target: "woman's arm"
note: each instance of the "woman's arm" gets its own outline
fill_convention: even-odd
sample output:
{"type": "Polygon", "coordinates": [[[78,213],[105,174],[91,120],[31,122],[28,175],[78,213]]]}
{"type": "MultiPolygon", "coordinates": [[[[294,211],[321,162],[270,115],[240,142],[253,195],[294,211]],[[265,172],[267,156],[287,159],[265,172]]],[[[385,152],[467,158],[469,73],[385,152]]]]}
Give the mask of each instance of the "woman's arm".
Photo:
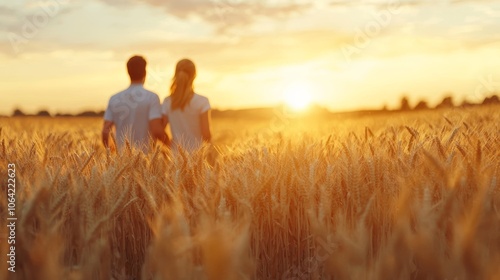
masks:
{"type": "Polygon", "coordinates": [[[210,126],[211,122],[211,110],[208,110],[200,115],[200,120],[201,132],[203,141],[207,142],[211,142],[211,130],[210,126]]]}

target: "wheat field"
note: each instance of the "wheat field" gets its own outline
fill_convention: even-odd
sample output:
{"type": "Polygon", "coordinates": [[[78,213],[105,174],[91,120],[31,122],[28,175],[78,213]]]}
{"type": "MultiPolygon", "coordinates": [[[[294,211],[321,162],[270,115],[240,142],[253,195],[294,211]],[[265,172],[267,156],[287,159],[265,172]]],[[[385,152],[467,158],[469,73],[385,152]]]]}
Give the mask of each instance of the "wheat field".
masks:
{"type": "MultiPolygon", "coordinates": [[[[131,148],[119,154],[104,150],[100,143],[100,119],[54,119],[32,118],[0,119],[0,178],[5,182],[7,164],[16,163],[17,212],[16,247],[16,273],[9,272],[4,259],[7,253],[7,228],[2,226],[0,278],[5,279],[324,279],[500,279],[500,107],[491,107],[415,112],[376,116],[307,120],[276,120],[256,122],[226,119],[214,120],[214,145],[191,155],[181,152],[175,155],[158,146],[147,156],[131,148]]],[[[6,220],[7,200],[0,201],[2,221],[6,220]]]]}

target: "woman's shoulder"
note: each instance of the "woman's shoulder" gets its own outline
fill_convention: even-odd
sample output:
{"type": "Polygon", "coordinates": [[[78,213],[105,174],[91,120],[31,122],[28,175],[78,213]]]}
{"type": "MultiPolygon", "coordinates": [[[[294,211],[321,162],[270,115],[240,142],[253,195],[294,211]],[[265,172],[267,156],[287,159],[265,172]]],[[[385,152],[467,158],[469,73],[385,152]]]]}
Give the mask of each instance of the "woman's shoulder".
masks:
{"type": "Polygon", "coordinates": [[[193,101],[196,102],[204,102],[202,103],[208,102],[208,98],[207,97],[200,94],[195,93],[193,96],[193,101]]]}
{"type": "Polygon", "coordinates": [[[210,109],[210,103],[207,97],[195,93],[194,95],[191,103],[197,111],[198,112],[202,113],[205,112],[210,109]]]}
{"type": "Polygon", "coordinates": [[[207,97],[198,93],[194,93],[194,98],[203,99],[209,99],[207,97]]]}
{"type": "Polygon", "coordinates": [[[192,105],[193,104],[201,104],[208,103],[208,99],[207,97],[197,93],[196,92],[191,100],[192,105]]]}

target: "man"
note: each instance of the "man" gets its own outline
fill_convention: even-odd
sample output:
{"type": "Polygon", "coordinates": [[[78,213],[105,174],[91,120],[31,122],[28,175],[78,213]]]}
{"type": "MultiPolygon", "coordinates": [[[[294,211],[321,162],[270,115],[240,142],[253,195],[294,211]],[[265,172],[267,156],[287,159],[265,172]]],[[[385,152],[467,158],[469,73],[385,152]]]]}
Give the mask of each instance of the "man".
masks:
{"type": "Polygon", "coordinates": [[[140,56],[133,56],[127,63],[127,69],[131,80],[131,84],[127,89],[116,94],[111,97],[104,116],[104,124],[102,132],[102,140],[105,147],[109,148],[109,135],[113,127],[116,126],[117,149],[121,150],[127,141],[133,146],[147,152],[150,145],[150,136],[154,139],[160,141],[169,147],[170,141],[163,128],[161,106],[158,95],[143,88],[146,76],[146,60],[140,56]]]}

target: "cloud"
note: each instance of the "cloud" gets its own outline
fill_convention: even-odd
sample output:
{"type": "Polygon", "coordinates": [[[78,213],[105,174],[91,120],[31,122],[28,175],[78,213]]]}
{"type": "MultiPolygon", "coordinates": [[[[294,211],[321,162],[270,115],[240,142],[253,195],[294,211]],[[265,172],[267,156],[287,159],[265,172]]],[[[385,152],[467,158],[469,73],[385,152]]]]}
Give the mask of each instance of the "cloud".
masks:
{"type": "Polygon", "coordinates": [[[4,27],[7,26],[11,25],[13,21],[15,21],[19,14],[17,10],[9,7],[4,6],[0,6],[0,25],[4,27]]]}
{"type": "Polygon", "coordinates": [[[186,56],[203,63],[214,71],[229,72],[250,72],[263,67],[272,67],[276,65],[286,65],[314,59],[326,55],[339,48],[346,40],[343,34],[330,30],[318,30],[314,31],[300,31],[248,36],[240,38],[237,42],[228,43],[221,40],[171,41],[155,41],[132,44],[115,49],[117,57],[126,57],[131,51],[165,57],[169,60],[176,60],[186,56]]]}
{"type": "MultiPolygon", "coordinates": [[[[20,46],[23,53],[46,53],[60,49],[68,49],[96,51],[115,50],[127,47],[127,51],[132,50],[137,46],[127,45],[132,42],[149,42],[155,46],[161,46],[167,50],[178,50],[176,54],[188,52],[192,49],[201,52],[213,46],[213,51],[221,50],[235,54],[235,47],[247,50],[234,56],[243,57],[245,53],[253,53],[248,63],[253,64],[258,58],[258,53],[273,50],[278,58],[298,50],[307,44],[313,45],[311,52],[319,51],[314,46],[323,40],[328,42],[343,37],[342,43],[352,43],[356,40],[357,30],[365,27],[367,22],[374,20],[374,15],[368,11],[337,11],[332,7],[322,10],[312,4],[295,0],[257,0],[253,3],[242,0],[192,0],[176,1],[144,0],[140,1],[126,0],[95,0],[93,9],[83,10],[74,5],[63,6],[57,13],[57,17],[73,9],[75,13],[60,19],[50,19],[45,31],[20,46]],[[94,15],[96,8],[103,12],[91,22],[86,22],[88,17],[94,15]],[[294,31],[307,30],[309,35],[291,35],[294,31]],[[213,34],[212,25],[221,33],[213,34]],[[122,23],[119,27],[111,26],[114,22],[122,23]],[[325,37],[317,36],[311,34],[321,34],[325,37]],[[134,38],[129,38],[130,34],[134,34],[134,38]],[[285,18],[290,20],[283,24],[285,18]],[[60,27],[67,26],[67,30],[60,27]]],[[[494,20],[498,13],[492,6],[479,4],[471,9],[466,5],[444,16],[443,11],[447,6],[440,5],[435,11],[430,1],[417,0],[401,1],[402,5],[428,5],[417,13],[398,16],[372,40],[376,41],[388,36],[406,36],[415,37],[452,36],[457,46],[451,44],[450,48],[460,47],[469,43],[474,46],[486,44],[498,37],[495,32],[498,26],[494,20]],[[465,22],[466,16],[475,16],[482,20],[475,22],[465,22]],[[481,32],[470,32],[473,24],[484,28],[481,32]],[[491,22],[485,22],[487,15],[491,15],[491,22]]],[[[33,13],[42,11],[41,5],[34,5],[31,10],[17,12],[27,15],[16,19],[15,26],[4,25],[3,35],[9,32],[20,33],[23,24],[32,17],[33,13]]],[[[326,0],[321,4],[350,5],[370,5],[376,8],[399,1],[355,0],[326,0]]],[[[3,36],[0,40],[0,53],[10,56],[14,53],[8,36],[3,36]]],[[[0,15],[16,12],[16,9],[0,6],[0,15]]],[[[451,0],[437,0],[432,3],[459,3],[451,0]]],[[[45,0],[35,3],[43,3],[57,0],[45,0]]],[[[334,43],[329,46],[335,48],[334,43]]]]}
{"type": "Polygon", "coordinates": [[[4,6],[0,6],[0,16],[4,16],[17,15],[17,11],[15,9],[8,7],[4,6]]]}
{"type": "MultiPolygon", "coordinates": [[[[247,26],[260,18],[282,19],[302,13],[314,6],[309,2],[300,3],[296,1],[282,0],[278,3],[272,3],[268,1],[259,0],[255,1],[229,0],[193,0],[173,1],[151,0],[145,0],[140,2],[163,10],[168,14],[181,19],[185,19],[198,18],[216,27],[217,31],[225,31],[233,28],[237,28],[247,26]]],[[[113,6],[122,7],[136,4],[138,1],[128,0],[99,0],[113,6]]]]}
{"type": "Polygon", "coordinates": [[[427,5],[433,5],[440,4],[438,5],[448,4],[460,4],[469,3],[478,4],[485,3],[500,2],[500,1],[496,0],[333,0],[329,2],[329,6],[338,7],[366,6],[371,6],[380,9],[384,9],[391,5],[395,5],[401,7],[415,7],[427,5]]]}
{"type": "Polygon", "coordinates": [[[13,7],[0,6],[0,25],[4,26],[0,32],[1,37],[0,42],[0,53],[11,55],[15,55],[29,47],[29,45],[36,45],[40,33],[51,25],[60,24],[60,21],[55,19],[61,16],[69,13],[74,10],[74,6],[69,6],[67,0],[48,0],[31,2],[24,5],[13,7]]]}

